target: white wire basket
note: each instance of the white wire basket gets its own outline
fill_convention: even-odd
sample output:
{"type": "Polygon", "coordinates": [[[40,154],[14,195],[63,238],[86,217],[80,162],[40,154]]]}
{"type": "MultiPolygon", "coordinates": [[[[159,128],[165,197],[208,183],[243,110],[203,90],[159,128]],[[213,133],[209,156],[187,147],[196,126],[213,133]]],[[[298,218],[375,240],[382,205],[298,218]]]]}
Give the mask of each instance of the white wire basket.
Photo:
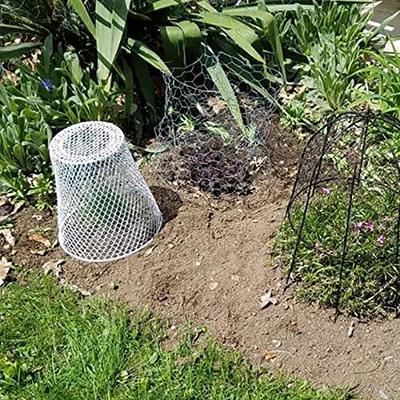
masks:
{"type": "Polygon", "coordinates": [[[56,135],[50,143],[50,155],[55,175],[57,196],[59,242],[64,251],[75,258],[85,261],[110,261],[130,255],[146,246],[158,232],[162,224],[162,216],[158,206],[151,192],[139,171],[125,141],[123,132],[113,124],[102,122],[83,122],[65,129],[56,135]]]}

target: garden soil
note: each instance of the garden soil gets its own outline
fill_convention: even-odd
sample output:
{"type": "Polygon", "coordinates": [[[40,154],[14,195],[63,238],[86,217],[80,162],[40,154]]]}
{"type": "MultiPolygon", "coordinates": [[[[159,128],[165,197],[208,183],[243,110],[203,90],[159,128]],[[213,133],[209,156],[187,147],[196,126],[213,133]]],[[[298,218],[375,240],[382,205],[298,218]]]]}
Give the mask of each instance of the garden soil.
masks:
{"type": "MultiPolygon", "coordinates": [[[[284,278],[281,268],[272,256],[274,238],[283,219],[291,187],[291,179],[265,175],[258,180],[253,193],[243,198],[219,200],[195,190],[180,189],[165,183],[150,167],[145,176],[164,213],[166,223],[154,241],[142,251],[130,257],[110,263],[93,264],[78,262],[65,255],[56,243],[56,220],[54,215],[25,208],[16,214],[13,232],[16,239],[15,247],[8,246],[0,235],[0,250],[7,259],[26,268],[40,268],[47,262],[65,260],[63,266],[53,268],[60,279],[86,295],[107,296],[120,300],[133,309],[148,308],[155,314],[166,318],[170,325],[169,336],[172,340],[180,334],[187,320],[205,326],[228,347],[244,352],[248,359],[257,366],[263,366],[275,372],[282,371],[311,381],[318,387],[329,385],[345,385],[369,399],[400,399],[400,319],[364,323],[343,317],[334,322],[334,312],[300,302],[293,297],[293,289],[283,292],[284,278]],[[261,310],[259,298],[269,292],[276,301],[261,310]]],[[[283,166],[291,177],[290,166],[283,166]]]]}

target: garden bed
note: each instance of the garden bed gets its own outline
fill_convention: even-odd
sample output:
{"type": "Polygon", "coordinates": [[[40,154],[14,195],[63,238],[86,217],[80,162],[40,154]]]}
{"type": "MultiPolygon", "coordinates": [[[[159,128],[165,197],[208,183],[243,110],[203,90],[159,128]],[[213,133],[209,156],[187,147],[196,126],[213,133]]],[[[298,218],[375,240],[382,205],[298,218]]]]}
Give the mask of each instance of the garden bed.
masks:
{"type": "Polygon", "coordinates": [[[398,370],[400,366],[399,341],[397,334],[400,324],[399,320],[363,324],[356,322],[351,337],[347,336],[353,320],[342,317],[333,323],[334,312],[297,302],[290,291],[283,293],[284,279],[281,270],[273,264],[271,255],[274,239],[283,219],[291,187],[294,162],[287,159],[282,166],[287,176],[279,178],[266,174],[257,179],[253,193],[247,196],[220,200],[196,190],[177,189],[172,185],[160,184],[160,177],[148,167],[145,177],[159,202],[167,220],[165,226],[152,244],[138,254],[116,262],[104,264],[80,263],[66,256],[57,245],[51,249],[56,239],[56,216],[26,208],[17,213],[14,223],[15,247],[3,254],[16,265],[40,268],[48,261],[65,260],[58,275],[64,281],[83,293],[115,298],[127,304],[133,309],[147,307],[156,314],[168,318],[171,324],[170,337],[177,337],[188,320],[196,324],[203,324],[229,347],[242,350],[249,359],[270,369],[293,373],[318,385],[346,385],[369,398],[379,398],[379,392],[391,397],[399,393],[398,370]],[[260,309],[260,297],[270,290],[277,302],[260,309]]]}
{"type": "MultiPolygon", "coordinates": [[[[400,207],[398,203],[400,164],[400,109],[399,84],[400,54],[384,55],[384,47],[396,48],[396,38],[382,35],[389,20],[377,29],[369,30],[371,16],[362,6],[304,0],[301,7],[286,0],[279,4],[245,2],[229,8],[226,2],[165,2],[158,0],[123,7],[117,1],[104,9],[101,1],[45,1],[31,8],[32,1],[7,0],[0,8],[0,230],[0,325],[0,398],[3,394],[3,381],[20,398],[37,398],[19,393],[21,383],[49,396],[64,388],[90,385],[100,399],[111,376],[117,385],[132,376],[148,397],[161,397],[150,386],[169,396],[171,386],[157,386],[164,372],[161,354],[136,343],[145,370],[111,368],[101,363],[114,360],[101,350],[100,336],[109,337],[114,359],[128,355],[94,314],[79,313],[77,303],[96,303],[96,297],[105,296],[126,303],[133,313],[146,308],[168,322],[166,333],[149,328],[168,360],[188,320],[196,325],[194,343],[207,328],[227,346],[243,351],[249,360],[280,376],[283,371],[308,379],[318,386],[345,385],[366,398],[399,399],[400,343],[396,336],[399,329],[399,269],[400,207]],[[94,190],[93,179],[75,177],[66,184],[67,192],[100,206],[93,215],[85,204],[65,205],[54,155],[49,146],[66,127],[86,121],[111,122],[122,128],[134,156],[140,159],[144,176],[162,210],[165,225],[149,246],[133,256],[102,264],[87,264],[68,257],[57,241],[57,225],[63,227],[62,210],[84,212],[77,224],[87,235],[76,243],[116,249],[120,235],[112,229],[123,227],[122,242],[140,234],[122,214],[124,208],[136,217],[143,196],[124,207],[122,203],[136,194],[116,170],[106,179],[104,158],[90,170],[105,181],[94,190]],[[325,136],[319,130],[300,158],[299,142],[338,112],[357,115],[363,110],[365,124],[339,124],[325,136]],[[41,292],[51,280],[41,275],[34,286],[21,268],[54,275],[56,282],[41,292]],[[76,354],[58,344],[79,343],[76,354]],[[43,389],[34,378],[52,376],[43,389]],[[80,340],[88,329],[91,333],[89,342],[80,340]],[[63,353],[73,364],[54,355],[63,353]],[[61,287],[69,285],[78,296],[61,287]]],[[[186,396],[206,398],[204,387],[212,390],[211,398],[233,397],[213,387],[233,388],[234,398],[275,398],[274,391],[244,387],[242,396],[235,377],[247,381],[246,374],[229,375],[231,363],[220,369],[218,361],[209,362],[196,350],[191,365],[177,358],[166,374],[176,387],[183,389],[176,373],[205,368],[226,382],[202,385],[198,375],[181,375],[185,381],[201,383],[186,396]]],[[[137,247],[109,256],[81,255],[67,248],[64,234],[61,241],[67,252],[86,260],[115,259],[130,253],[137,247]]],[[[141,336],[124,310],[124,324],[118,328],[124,340],[141,336]]],[[[315,398],[285,382],[280,398],[315,398]]],[[[74,172],[92,166],[89,156],[66,169],[74,172]]],[[[77,396],[91,397],[79,388],[77,396]]],[[[132,162],[124,143],[126,157],[132,162]]]]}

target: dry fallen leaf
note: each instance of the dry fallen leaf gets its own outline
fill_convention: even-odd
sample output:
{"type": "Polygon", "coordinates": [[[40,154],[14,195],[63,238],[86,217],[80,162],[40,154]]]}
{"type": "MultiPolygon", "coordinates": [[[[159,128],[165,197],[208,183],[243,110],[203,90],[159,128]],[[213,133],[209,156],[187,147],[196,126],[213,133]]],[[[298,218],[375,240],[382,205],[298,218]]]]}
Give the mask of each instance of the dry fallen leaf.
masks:
{"type": "Polygon", "coordinates": [[[13,266],[11,262],[10,262],[4,257],[2,257],[0,261],[0,286],[4,285],[5,281],[7,278],[9,272],[12,267],[13,266]]]}
{"type": "Polygon", "coordinates": [[[45,275],[49,274],[51,271],[57,278],[61,275],[60,274],[62,271],[61,265],[66,261],[62,259],[59,260],[55,261],[49,261],[42,265],[42,269],[43,269],[45,275]]]}
{"type": "Polygon", "coordinates": [[[264,352],[264,359],[267,361],[271,361],[275,359],[276,358],[276,354],[274,352],[270,351],[268,351],[268,350],[264,352]]]}
{"type": "Polygon", "coordinates": [[[207,101],[208,106],[210,106],[215,114],[219,114],[219,112],[225,109],[227,105],[226,102],[225,102],[217,97],[210,97],[207,101]]]}
{"type": "Polygon", "coordinates": [[[15,238],[12,234],[11,230],[9,229],[2,229],[1,231],[0,229],[0,234],[3,235],[7,243],[12,247],[16,246],[15,245],[15,238]]]}
{"type": "Polygon", "coordinates": [[[38,249],[40,250],[31,249],[30,252],[31,254],[43,256],[47,253],[47,250],[45,249],[38,249]]]}
{"type": "Polygon", "coordinates": [[[270,304],[275,305],[277,304],[277,299],[273,297],[272,296],[272,290],[271,288],[268,292],[260,297],[260,308],[263,309],[269,306],[270,304]]]}
{"type": "Polygon", "coordinates": [[[29,240],[37,242],[43,244],[45,247],[50,248],[51,246],[50,240],[49,239],[44,237],[43,235],[39,234],[33,234],[28,236],[29,240]]]}

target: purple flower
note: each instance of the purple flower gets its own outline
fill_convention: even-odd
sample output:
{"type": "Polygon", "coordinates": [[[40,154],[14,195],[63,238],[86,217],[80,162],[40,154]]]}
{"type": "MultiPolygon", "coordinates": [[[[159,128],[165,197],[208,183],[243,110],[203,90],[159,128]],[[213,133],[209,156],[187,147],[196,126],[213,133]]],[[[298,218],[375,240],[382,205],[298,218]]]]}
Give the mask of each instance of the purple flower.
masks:
{"type": "Polygon", "coordinates": [[[354,225],[354,229],[358,231],[361,231],[363,227],[363,222],[355,222],[354,225]]]}
{"type": "Polygon", "coordinates": [[[364,222],[359,221],[354,223],[354,229],[360,232],[362,231],[365,232],[373,232],[375,228],[374,224],[372,221],[368,221],[364,222]]]}
{"type": "Polygon", "coordinates": [[[46,90],[49,92],[51,92],[53,88],[53,84],[51,80],[49,79],[44,79],[46,80],[41,80],[41,86],[46,90]]]}
{"type": "Polygon", "coordinates": [[[374,230],[374,226],[373,222],[369,221],[368,221],[363,224],[363,228],[367,231],[372,232],[374,230]]]}
{"type": "Polygon", "coordinates": [[[328,196],[331,192],[330,188],[326,187],[322,187],[320,190],[322,194],[327,196],[327,194],[328,196]]]}
{"type": "Polygon", "coordinates": [[[385,237],[384,235],[380,235],[378,238],[376,244],[377,242],[377,246],[382,247],[385,243],[385,237]]]}

